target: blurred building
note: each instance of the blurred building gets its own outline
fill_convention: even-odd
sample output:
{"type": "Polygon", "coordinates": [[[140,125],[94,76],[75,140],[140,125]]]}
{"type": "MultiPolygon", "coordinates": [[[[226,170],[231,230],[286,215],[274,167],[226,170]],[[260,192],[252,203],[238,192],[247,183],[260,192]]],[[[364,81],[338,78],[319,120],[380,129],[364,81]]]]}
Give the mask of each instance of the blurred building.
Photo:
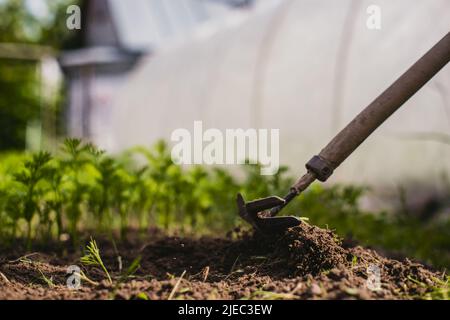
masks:
{"type": "Polygon", "coordinates": [[[145,0],[89,0],[82,3],[82,47],[76,50],[66,51],[59,59],[66,76],[68,96],[68,104],[66,111],[67,135],[88,138],[101,144],[103,134],[111,130],[111,107],[114,97],[131,71],[142,56],[149,56],[172,44],[188,40],[193,32],[206,23],[218,21],[232,11],[250,10],[254,0],[145,0]]]}

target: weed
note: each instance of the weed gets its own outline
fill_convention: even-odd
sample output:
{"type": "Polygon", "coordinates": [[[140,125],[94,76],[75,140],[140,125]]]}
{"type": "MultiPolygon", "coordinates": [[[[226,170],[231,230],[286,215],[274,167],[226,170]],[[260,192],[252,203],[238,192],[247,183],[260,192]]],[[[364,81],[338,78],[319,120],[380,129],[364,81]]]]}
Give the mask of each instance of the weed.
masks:
{"type": "Polygon", "coordinates": [[[55,287],[55,285],[53,281],[53,278],[52,277],[48,278],[40,269],[37,270],[40,272],[42,280],[51,288],[55,287]]]}
{"type": "Polygon", "coordinates": [[[111,285],[113,284],[111,277],[101,258],[100,251],[95,240],[91,238],[91,239],[88,245],[86,246],[85,250],[85,254],[80,260],[83,264],[92,266],[100,266],[106,276],[108,280],[111,285]]]}
{"type": "Polygon", "coordinates": [[[408,279],[417,285],[428,290],[423,296],[414,296],[411,298],[415,298],[427,300],[450,300],[450,276],[445,277],[443,280],[437,278],[433,278],[433,284],[427,284],[416,279],[408,275],[408,279]]]}
{"type": "Polygon", "coordinates": [[[141,292],[136,295],[136,299],[141,300],[150,300],[148,296],[145,292],[141,292]]]}
{"type": "Polygon", "coordinates": [[[138,256],[138,257],[134,259],[130,265],[121,276],[118,281],[117,284],[117,285],[124,282],[129,278],[134,276],[134,275],[141,266],[140,265],[141,260],[141,256],[138,256]]]}
{"type": "Polygon", "coordinates": [[[430,287],[430,292],[426,294],[423,298],[429,300],[449,300],[450,298],[450,276],[446,276],[446,280],[434,279],[436,284],[430,287]]]}
{"type": "Polygon", "coordinates": [[[140,267],[141,257],[142,256],[137,256],[139,257],[135,258],[128,268],[125,274],[126,277],[129,277],[135,274],[140,267]]]}
{"type": "Polygon", "coordinates": [[[353,255],[352,257],[351,264],[352,269],[356,267],[358,263],[358,257],[353,255]]]}

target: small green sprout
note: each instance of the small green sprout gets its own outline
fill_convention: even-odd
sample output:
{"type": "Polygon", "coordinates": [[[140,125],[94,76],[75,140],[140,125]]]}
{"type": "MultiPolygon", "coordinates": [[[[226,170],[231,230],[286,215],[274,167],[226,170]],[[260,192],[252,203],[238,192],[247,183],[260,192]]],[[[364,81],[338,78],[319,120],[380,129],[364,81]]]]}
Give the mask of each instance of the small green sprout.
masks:
{"type": "Polygon", "coordinates": [[[107,277],[111,285],[113,283],[110,275],[102,260],[100,253],[100,251],[95,240],[91,238],[91,239],[89,243],[86,247],[85,254],[81,259],[81,263],[88,265],[100,266],[101,268],[104,272],[107,277]]]}
{"type": "Polygon", "coordinates": [[[356,266],[358,263],[358,257],[354,255],[352,257],[352,263],[351,261],[352,268],[356,267],[356,266]]]}
{"type": "Polygon", "coordinates": [[[145,292],[141,292],[136,295],[136,299],[141,300],[150,300],[148,296],[145,292]]]}
{"type": "Polygon", "coordinates": [[[135,274],[140,267],[141,256],[138,256],[138,257],[134,259],[130,266],[128,268],[125,274],[127,278],[135,274]]]}
{"type": "Polygon", "coordinates": [[[40,194],[37,187],[39,182],[48,176],[48,171],[46,166],[52,158],[51,154],[47,152],[42,151],[33,155],[30,160],[25,161],[24,167],[21,171],[14,174],[14,179],[17,183],[21,184],[24,189],[20,194],[20,198],[21,202],[18,210],[19,210],[22,218],[26,220],[28,228],[27,229],[27,248],[30,249],[31,247],[32,220],[35,214],[41,212],[39,205],[39,200],[40,194]]]}
{"type": "Polygon", "coordinates": [[[138,256],[138,257],[134,259],[130,265],[121,276],[117,284],[118,285],[123,282],[124,282],[129,278],[134,276],[134,275],[141,266],[140,264],[141,258],[141,256],[138,256]]]}
{"type": "Polygon", "coordinates": [[[48,278],[40,269],[37,270],[40,272],[42,280],[51,288],[55,287],[55,285],[53,281],[53,277],[48,278]]]}

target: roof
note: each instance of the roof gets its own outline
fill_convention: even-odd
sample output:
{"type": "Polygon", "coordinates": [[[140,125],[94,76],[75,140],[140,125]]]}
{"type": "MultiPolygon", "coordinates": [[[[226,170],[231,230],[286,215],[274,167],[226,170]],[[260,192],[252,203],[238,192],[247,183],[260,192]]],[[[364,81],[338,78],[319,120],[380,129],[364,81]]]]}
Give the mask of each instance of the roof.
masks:
{"type": "Polygon", "coordinates": [[[159,47],[162,42],[179,38],[183,38],[195,28],[208,20],[216,19],[225,14],[231,11],[232,6],[243,2],[235,0],[236,4],[228,1],[194,0],[133,0],[131,6],[129,1],[117,0],[108,0],[110,10],[120,46],[131,51],[146,51],[155,47],[159,47]],[[233,5],[230,7],[226,3],[233,5]]]}
{"type": "Polygon", "coordinates": [[[115,47],[101,46],[91,47],[83,48],[75,50],[67,51],[61,56],[59,60],[61,65],[65,68],[67,68],[88,65],[111,64],[120,63],[132,60],[134,56],[133,54],[126,52],[115,47]]]}

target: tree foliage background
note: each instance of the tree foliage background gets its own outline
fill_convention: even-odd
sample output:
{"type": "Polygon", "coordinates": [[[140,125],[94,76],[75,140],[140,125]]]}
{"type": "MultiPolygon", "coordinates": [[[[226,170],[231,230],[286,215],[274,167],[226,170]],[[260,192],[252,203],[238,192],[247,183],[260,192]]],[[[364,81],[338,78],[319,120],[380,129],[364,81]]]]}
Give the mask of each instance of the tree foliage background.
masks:
{"type": "Polygon", "coordinates": [[[41,115],[40,104],[40,79],[37,66],[37,58],[44,52],[52,51],[55,55],[60,49],[77,46],[80,38],[79,32],[66,29],[66,9],[69,4],[77,4],[78,1],[60,0],[2,0],[0,4],[0,131],[0,150],[19,150],[25,148],[26,130],[27,124],[31,121],[40,119],[41,115]],[[47,7],[48,15],[38,16],[30,10],[28,1],[41,1],[47,7]]]}

